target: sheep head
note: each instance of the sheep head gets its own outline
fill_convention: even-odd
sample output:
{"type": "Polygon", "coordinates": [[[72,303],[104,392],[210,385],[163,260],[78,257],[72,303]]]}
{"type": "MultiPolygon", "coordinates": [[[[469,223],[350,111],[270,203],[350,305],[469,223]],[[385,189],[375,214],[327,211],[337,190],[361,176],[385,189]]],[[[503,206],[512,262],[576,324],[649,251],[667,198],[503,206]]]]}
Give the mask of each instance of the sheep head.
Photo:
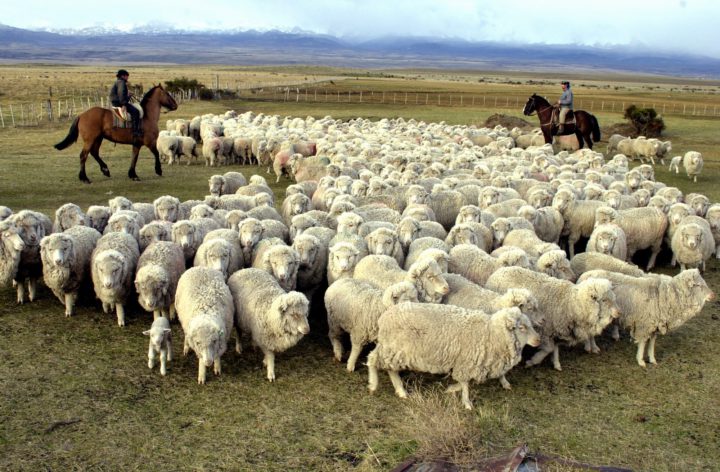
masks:
{"type": "Polygon", "coordinates": [[[74,244],[73,239],[67,235],[60,233],[54,233],[43,238],[40,243],[42,260],[44,265],[51,265],[57,267],[69,267],[75,259],[74,244]]]}
{"type": "Polygon", "coordinates": [[[262,268],[277,279],[281,287],[285,290],[292,290],[296,287],[297,273],[299,266],[299,255],[294,249],[288,246],[280,245],[275,245],[267,250],[263,256],[262,263],[262,268]]]}
{"type": "Polygon", "coordinates": [[[403,281],[390,286],[383,292],[382,303],[387,308],[394,305],[405,302],[418,302],[418,294],[417,290],[413,284],[407,281],[403,281]]]}
{"type": "Polygon", "coordinates": [[[163,268],[154,264],[149,264],[140,268],[137,272],[135,280],[135,287],[138,294],[138,300],[143,309],[151,312],[161,307],[163,300],[167,297],[170,283],[167,271],[163,268]]]}
{"type": "Polygon", "coordinates": [[[412,265],[408,271],[408,280],[414,284],[418,291],[419,299],[424,302],[433,303],[440,303],[443,296],[449,293],[449,286],[446,280],[442,276],[440,268],[435,260],[427,258],[421,258],[412,265]]]}
{"type": "Polygon", "coordinates": [[[279,296],[273,301],[270,311],[277,314],[282,328],[283,335],[296,336],[307,335],[310,331],[308,320],[309,302],[305,295],[299,292],[291,291],[290,292],[279,296]]]}
{"type": "Polygon", "coordinates": [[[531,322],[527,315],[523,314],[519,308],[514,307],[512,308],[503,308],[492,315],[491,322],[494,325],[500,324],[502,326],[515,337],[516,341],[515,348],[517,353],[521,352],[523,347],[527,344],[536,347],[540,345],[541,341],[540,337],[533,327],[531,322]]]}
{"type": "Polygon", "coordinates": [[[108,289],[118,287],[123,281],[128,269],[127,261],[121,253],[115,250],[110,249],[101,252],[94,257],[93,265],[100,283],[103,288],[108,289]]]}
{"type": "Polygon", "coordinates": [[[604,328],[620,315],[616,302],[616,298],[610,281],[606,279],[590,277],[576,286],[577,298],[578,304],[581,308],[576,312],[579,317],[579,321],[576,334],[583,340],[592,336],[600,335],[604,328]]]}

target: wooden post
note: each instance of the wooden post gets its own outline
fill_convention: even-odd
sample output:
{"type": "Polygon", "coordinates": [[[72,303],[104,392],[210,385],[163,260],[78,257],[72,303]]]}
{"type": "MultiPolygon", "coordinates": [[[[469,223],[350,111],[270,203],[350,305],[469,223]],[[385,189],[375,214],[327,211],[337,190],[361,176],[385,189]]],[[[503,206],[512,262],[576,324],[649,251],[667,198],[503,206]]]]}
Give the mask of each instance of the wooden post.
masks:
{"type": "Polygon", "coordinates": [[[474,108],[475,104],[475,96],[473,96],[472,99],[472,105],[474,108]]]}
{"type": "Polygon", "coordinates": [[[348,91],[348,103],[352,102],[351,101],[351,91],[348,91]]]}
{"type": "Polygon", "coordinates": [[[359,102],[362,103],[362,93],[363,93],[361,89],[359,97],[359,102]]]}
{"type": "Polygon", "coordinates": [[[428,105],[429,96],[430,95],[426,93],[426,103],[424,104],[428,105]]]}
{"type": "Polygon", "coordinates": [[[497,97],[495,97],[495,102],[494,107],[497,108],[497,97]]]}
{"type": "Polygon", "coordinates": [[[460,98],[460,106],[463,106],[463,97],[461,93],[460,98]]]}
{"type": "Polygon", "coordinates": [[[11,118],[13,126],[14,127],[16,127],[12,105],[9,105],[10,109],[11,118]]]}
{"type": "Polygon", "coordinates": [[[0,126],[1,124],[2,128],[5,128],[4,119],[1,105],[0,107],[0,126]]]}
{"type": "Polygon", "coordinates": [[[405,92],[405,105],[407,105],[407,92],[405,92]]]}

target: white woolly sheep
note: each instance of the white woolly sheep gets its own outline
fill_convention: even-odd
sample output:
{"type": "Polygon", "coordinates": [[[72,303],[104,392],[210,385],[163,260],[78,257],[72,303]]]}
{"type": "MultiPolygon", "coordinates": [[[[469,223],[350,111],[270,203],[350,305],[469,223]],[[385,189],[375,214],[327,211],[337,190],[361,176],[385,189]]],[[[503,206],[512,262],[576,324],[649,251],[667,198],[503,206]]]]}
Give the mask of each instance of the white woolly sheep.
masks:
{"type": "Polygon", "coordinates": [[[10,208],[2,205],[0,205],[0,222],[1,222],[7,219],[11,216],[12,216],[13,212],[10,208]]]}
{"type": "Polygon", "coordinates": [[[205,166],[219,166],[224,161],[223,154],[224,145],[222,139],[217,137],[214,137],[203,140],[202,153],[205,160],[205,166]]]}
{"type": "Polygon", "coordinates": [[[221,375],[221,357],[227,349],[227,343],[233,327],[235,308],[231,292],[225,282],[221,273],[213,269],[202,267],[194,267],[187,270],[180,278],[177,288],[175,301],[178,317],[185,335],[183,352],[185,356],[192,348],[198,359],[198,384],[205,384],[206,378],[206,368],[212,366],[216,375],[221,375]]]}
{"type": "Polygon", "coordinates": [[[289,291],[295,290],[297,286],[297,274],[299,267],[299,254],[292,247],[288,246],[280,238],[268,238],[260,241],[257,245],[254,252],[253,257],[252,267],[261,269],[266,271],[278,280],[278,283],[284,290],[289,291]]]}
{"type": "Polygon", "coordinates": [[[143,309],[152,313],[155,319],[162,316],[171,319],[175,319],[175,309],[174,305],[176,290],[179,279],[185,270],[185,261],[182,249],[178,244],[168,241],[158,241],[149,245],[139,257],[135,279],[135,288],[138,295],[138,300],[143,309]]]}
{"type": "Polygon", "coordinates": [[[450,257],[448,263],[448,271],[463,276],[469,280],[482,286],[484,286],[491,274],[503,267],[512,266],[518,266],[530,269],[531,265],[527,256],[523,250],[518,248],[511,248],[501,254],[496,258],[477,247],[472,245],[459,245],[452,248],[449,253],[450,257]]]}
{"type": "Polygon", "coordinates": [[[305,213],[312,209],[312,203],[309,197],[303,194],[295,194],[285,198],[282,204],[281,211],[281,215],[286,225],[291,225],[294,216],[305,213]]]}
{"type": "Polygon", "coordinates": [[[57,209],[55,213],[55,219],[52,230],[54,232],[62,232],[74,226],[89,226],[87,218],[85,214],[79,206],[72,203],[66,203],[57,209]]]}
{"type": "Polygon", "coordinates": [[[389,307],[404,302],[418,302],[418,295],[414,286],[408,282],[402,282],[392,285],[383,291],[369,283],[353,279],[342,279],[331,285],[325,293],[325,302],[330,340],[336,362],[341,362],[343,354],[343,348],[340,338],[343,332],[349,333],[352,347],[347,362],[347,370],[352,373],[355,369],[357,360],[363,347],[369,343],[377,340],[378,319],[389,307]]]}
{"type": "Polygon", "coordinates": [[[574,273],[578,276],[591,270],[599,269],[611,271],[633,276],[640,276],[645,275],[644,271],[636,266],[607,254],[596,252],[586,252],[575,255],[570,262],[570,266],[574,273]]]}
{"type": "Polygon", "coordinates": [[[160,358],[160,371],[161,375],[165,376],[167,372],[167,362],[172,361],[172,352],[171,341],[172,335],[168,319],[164,317],[158,317],[153,322],[150,329],[142,332],[144,335],[149,337],[148,361],[148,366],[151,370],[154,366],[156,357],[160,358]]]}
{"type": "Polygon", "coordinates": [[[170,241],[172,232],[172,223],[162,220],[156,220],[146,224],[140,229],[139,236],[139,246],[141,253],[152,243],[158,241],[170,241]]]}
{"type": "Polygon", "coordinates": [[[40,242],[45,235],[52,233],[52,222],[46,215],[30,210],[23,210],[11,216],[7,221],[14,225],[23,242],[23,246],[18,264],[12,263],[16,270],[13,275],[17,288],[17,301],[21,304],[25,302],[25,293],[27,288],[29,302],[35,301],[37,293],[37,282],[42,276],[42,264],[40,252],[40,242]]]}
{"type": "Polygon", "coordinates": [[[397,227],[398,237],[404,251],[407,252],[411,243],[415,240],[422,237],[433,237],[444,241],[447,237],[447,233],[443,226],[436,222],[432,221],[419,221],[410,217],[405,217],[398,223],[397,227]]]}
{"type": "Polygon", "coordinates": [[[20,263],[23,250],[25,245],[17,227],[9,220],[0,221],[0,286],[4,286],[17,279],[17,273],[20,263]]]}
{"type": "Polygon", "coordinates": [[[518,229],[523,229],[531,231],[534,233],[534,226],[524,218],[517,216],[513,217],[500,217],[494,220],[491,226],[493,239],[492,246],[487,251],[503,245],[506,237],[511,231],[518,229]]]}
{"type": "Polygon", "coordinates": [[[275,355],[292,347],[305,335],[309,333],[310,329],[308,321],[309,303],[306,297],[301,293],[293,291],[287,293],[272,275],[260,269],[248,268],[237,272],[227,280],[235,302],[236,314],[236,325],[238,332],[237,352],[240,352],[240,336],[243,332],[249,334],[254,345],[263,351],[268,381],[275,382],[275,355]]]}
{"type": "Polygon", "coordinates": [[[559,211],[563,217],[565,223],[563,229],[562,235],[568,235],[568,247],[570,259],[575,255],[575,243],[582,237],[590,237],[595,225],[595,210],[605,204],[603,202],[595,201],[587,201],[577,200],[575,194],[567,190],[563,189],[557,192],[553,200],[552,207],[559,211]]]}
{"type": "Polygon", "coordinates": [[[378,369],[387,370],[397,395],[402,398],[408,397],[398,372],[408,369],[438,374],[443,373],[450,374],[456,383],[447,388],[448,392],[461,391],[462,403],[466,409],[472,409],[469,393],[469,381],[483,382],[490,378],[500,378],[521,361],[523,347],[527,344],[534,346],[540,345],[540,338],[533,328],[529,319],[516,308],[503,309],[491,315],[482,312],[446,305],[403,303],[390,308],[378,320],[378,339],[375,349],[368,355],[369,389],[371,393],[376,391],[378,384],[378,369]]]}
{"type": "Polygon", "coordinates": [[[627,259],[627,243],[624,230],[617,225],[612,224],[600,224],[596,226],[588,241],[586,248],[586,252],[596,252],[610,255],[624,261],[627,259]]]}
{"type": "Polygon", "coordinates": [[[518,211],[518,216],[526,219],[531,223],[536,234],[540,239],[546,242],[558,244],[561,233],[564,226],[564,220],[562,214],[556,209],[550,206],[538,208],[528,205],[524,205],[518,211]]]}
{"type": "Polygon", "coordinates": [[[223,274],[226,280],[233,273],[243,267],[243,255],[238,232],[231,229],[217,229],[206,234],[201,245],[197,249],[194,260],[194,266],[200,266],[209,267],[219,271],[223,274]]]}
{"type": "Polygon", "coordinates": [[[360,254],[358,250],[353,244],[346,242],[340,242],[329,247],[327,274],[328,285],[332,285],[336,281],[343,278],[353,277],[354,271],[360,258],[360,254]]]}
{"type": "Polygon", "coordinates": [[[418,299],[423,302],[432,303],[438,303],[448,292],[448,286],[442,275],[442,271],[435,259],[421,258],[412,265],[408,271],[403,270],[392,257],[373,255],[361,259],[356,265],[353,278],[366,281],[383,290],[398,282],[407,281],[414,285],[418,293],[418,299]]]}
{"type": "Polygon", "coordinates": [[[671,161],[669,167],[669,171],[671,172],[674,170],[676,174],[680,174],[679,173],[680,166],[683,160],[683,156],[676,156],[671,159],[671,161]]]}
{"type": "Polygon", "coordinates": [[[175,161],[179,144],[178,136],[164,135],[162,134],[157,137],[156,143],[156,147],[160,157],[162,160],[171,164],[175,161]]]}
{"type": "Polygon", "coordinates": [[[697,176],[701,173],[703,166],[703,157],[701,153],[694,151],[688,151],[683,158],[683,166],[689,178],[693,179],[693,183],[697,183],[697,176]]]}
{"type": "Polygon", "coordinates": [[[175,160],[179,160],[180,156],[185,156],[187,159],[187,165],[190,165],[191,161],[195,160],[199,157],[197,151],[197,141],[191,137],[185,136],[178,136],[178,144],[176,150],[175,159],[168,162],[171,165],[175,163],[175,160]]]}
{"type": "MultiPolygon", "coordinates": [[[[492,250],[493,245],[494,235],[492,231],[481,223],[473,222],[462,223],[457,224],[451,228],[445,241],[448,247],[451,248],[459,244],[472,244],[477,246],[486,251],[492,250]]],[[[524,219],[523,222],[527,223],[524,219]]]]}
{"type": "Polygon", "coordinates": [[[108,203],[111,215],[121,210],[132,210],[132,202],[125,197],[121,196],[117,196],[109,200],[108,203]]]}
{"type": "Polygon", "coordinates": [[[399,241],[397,233],[394,229],[383,228],[379,228],[369,233],[365,238],[369,254],[392,256],[397,261],[399,266],[403,267],[405,260],[405,255],[399,241]]]}
{"type": "Polygon", "coordinates": [[[551,243],[547,243],[538,238],[533,229],[513,229],[504,237],[503,246],[510,246],[517,247],[525,251],[525,252],[531,259],[536,260],[543,254],[547,252],[560,249],[556,244],[551,243]]]}
{"type": "Polygon", "coordinates": [[[107,234],[111,232],[122,232],[131,235],[139,244],[140,240],[139,230],[145,225],[145,220],[138,212],[131,210],[119,210],[112,214],[105,229],[104,234],[107,234]]]}
{"type": "Polygon", "coordinates": [[[433,249],[441,251],[447,255],[450,249],[446,243],[438,238],[430,237],[423,237],[415,240],[409,245],[407,256],[405,259],[403,266],[405,270],[409,270],[410,266],[420,259],[426,251],[433,249]]]}
{"type": "Polygon", "coordinates": [[[716,258],[720,259],[720,204],[712,204],[708,209],[706,213],[705,217],[709,224],[714,238],[715,244],[715,252],[716,258]]]}
{"type": "Polygon", "coordinates": [[[687,268],[699,268],[704,272],[706,262],[712,255],[715,250],[715,242],[710,225],[705,219],[695,215],[691,215],[683,218],[677,227],[673,235],[671,243],[671,248],[673,252],[673,260],[680,264],[680,268],[684,271],[687,268]]]}
{"type": "Polygon", "coordinates": [[[89,207],[86,213],[86,217],[88,221],[88,226],[92,227],[101,233],[103,233],[110,217],[110,208],[105,206],[100,206],[94,205],[89,207]]]}
{"type": "Polygon", "coordinates": [[[607,279],[590,278],[577,285],[569,281],[556,279],[547,275],[516,267],[509,267],[498,270],[487,281],[486,287],[492,290],[503,292],[511,288],[527,288],[538,300],[538,311],[544,314],[544,321],[539,330],[542,341],[541,349],[525,364],[531,366],[539,364],[549,353],[553,352],[553,365],[556,370],[562,370],[560,363],[558,341],[571,345],[588,342],[597,335],[615,318],[619,316],[612,285],[607,279]]]}
{"type": "Polygon", "coordinates": [[[157,198],[153,203],[155,211],[155,219],[165,221],[172,223],[176,222],[180,216],[180,200],[172,196],[166,195],[157,198]]]}
{"type": "Polygon", "coordinates": [[[537,258],[536,269],[539,273],[543,273],[558,279],[567,280],[573,282],[578,278],[572,270],[570,262],[567,258],[566,253],[562,250],[556,249],[554,250],[550,250],[542,254],[537,258]]]}
{"type": "Polygon", "coordinates": [[[211,231],[220,228],[214,220],[206,218],[190,220],[181,220],[173,224],[172,229],[172,241],[178,244],[182,247],[187,266],[191,266],[198,248],[202,242],[206,234],[211,231]]]}
{"type": "Polygon", "coordinates": [[[247,182],[243,174],[236,172],[228,172],[223,175],[214,175],[209,178],[209,194],[215,196],[230,195],[235,194],[240,187],[247,185],[247,182]]]}
{"type": "Polygon", "coordinates": [[[139,257],[139,249],[136,239],[126,233],[112,232],[100,237],[92,254],[91,273],[95,292],[97,297],[102,303],[104,313],[109,314],[114,308],[116,312],[118,325],[121,327],[125,326],[125,313],[124,306],[132,294],[135,271],[139,257]]]}
{"type": "Polygon", "coordinates": [[[596,224],[615,223],[625,232],[627,245],[627,261],[631,260],[636,251],[644,249],[651,248],[651,255],[647,267],[648,272],[654,266],[656,258],[661,249],[663,240],[668,224],[668,219],[666,215],[656,208],[644,207],[618,211],[604,205],[596,210],[596,224]]]}
{"type": "MultiPolygon", "coordinates": [[[[645,367],[644,354],[646,344],[650,364],[656,364],[655,351],[655,342],[658,334],[663,335],[681,326],[701,311],[705,303],[714,299],[716,295],[708,287],[697,269],[690,269],[682,272],[674,277],[663,275],[648,275],[635,277],[613,272],[599,270],[585,273],[580,279],[600,277],[610,280],[613,284],[621,314],[619,324],[629,330],[631,336],[638,345],[636,360],[641,367],[645,367]]],[[[615,330],[612,336],[619,340],[619,333],[615,330]]]]}

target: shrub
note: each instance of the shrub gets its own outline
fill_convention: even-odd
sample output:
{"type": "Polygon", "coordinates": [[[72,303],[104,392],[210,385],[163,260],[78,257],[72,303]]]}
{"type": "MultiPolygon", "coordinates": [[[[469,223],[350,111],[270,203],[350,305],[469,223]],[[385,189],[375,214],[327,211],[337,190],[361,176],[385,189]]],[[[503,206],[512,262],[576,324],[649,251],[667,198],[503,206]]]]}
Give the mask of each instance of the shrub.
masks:
{"type": "Polygon", "coordinates": [[[659,116],[654,108],[639,108],[634,105],[630,105],[625,111],[624,118],[630,121],[630,122],[635,129],[638,135],[649,137],[659,137],[665,128],[664,120],[659,116]]]}
{"type": "Polygon", "coordinates": [[[201,91],[205,89],[205,85],[201,83],[195,79],[190,79],[184,76],[182,77],[173,79],[165,82],[165,87],[169,92],[174,93],[182,92],[191,91],[192,95],[191,98],[196,98],[195,94],[201,95],[201,91]]]}
{"type": "Polygon", "coordinates": [[[205,88],[201,88],[198,93],[198,98],[201,100],[212,100],[215,98],[215,94],[212,90],[205,88]]]}

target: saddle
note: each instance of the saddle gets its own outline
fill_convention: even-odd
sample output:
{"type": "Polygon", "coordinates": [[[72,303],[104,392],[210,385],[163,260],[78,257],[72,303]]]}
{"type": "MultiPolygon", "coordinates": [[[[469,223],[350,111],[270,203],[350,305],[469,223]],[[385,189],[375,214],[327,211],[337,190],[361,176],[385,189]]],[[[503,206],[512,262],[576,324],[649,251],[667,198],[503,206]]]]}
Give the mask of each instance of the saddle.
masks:
{"type": "MultiPolygon", "coordinates": [[[[552,110],[551,118],[551,122],[553,126],[559,126],[559,116],[560,108],[554,106],[552,110]]],[[[565,118],[565,125],[575,124],[575,118],[573,110],[569,110],[565,118]]]]}
{"type": "MultiPolygon", "coordinates": [[[[113,118],[113,128],[132,128],[132,116],[128,113],[124,111],[122,107],[111,106],[111,110],[113,118]]],[[[136,108],[139,112],[140,119],[144,118],[143,117],[144,113],[142,109],[139,105],[131,102],[128,106],[132,106],[136,108]]]]}

